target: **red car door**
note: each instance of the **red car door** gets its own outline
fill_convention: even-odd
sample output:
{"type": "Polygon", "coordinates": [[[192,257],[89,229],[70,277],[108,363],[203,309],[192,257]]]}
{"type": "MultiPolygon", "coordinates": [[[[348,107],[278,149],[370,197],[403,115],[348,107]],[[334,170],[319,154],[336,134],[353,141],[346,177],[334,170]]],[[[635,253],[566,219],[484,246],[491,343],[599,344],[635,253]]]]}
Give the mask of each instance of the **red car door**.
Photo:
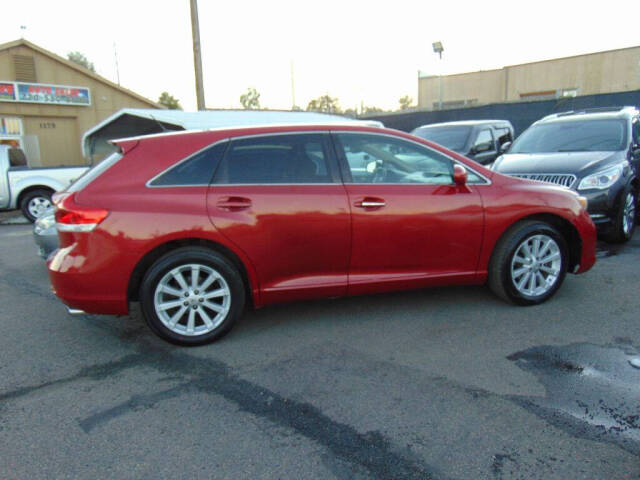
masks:
{"type": "Polygon", "coordinates": [[[469,170],[469,184],[462,188],[453,183],[453,161],[448,157],[425,146],[389,135],[352,133],[334,133],[335,144],[341,162],[352,215],[352,251],[349,276],[349,294],[356,294],[436,284],[470,282],[475,278],[483,235],[484,219],[482,200],[478,192],[478,186],[489,182],[469,170]]]}
{"type": "Polygon", "coordinates": [[[346,294],[350,244],[350,212],[345,189],[340,181],[328,134],[305,134],[269,135],[232,140],[224,159],[218,168],[207,196],[208,211],[212,222],[219,231],[247,255],[256,270],[263,304],[320,296],[341,296],[346,294]]]}

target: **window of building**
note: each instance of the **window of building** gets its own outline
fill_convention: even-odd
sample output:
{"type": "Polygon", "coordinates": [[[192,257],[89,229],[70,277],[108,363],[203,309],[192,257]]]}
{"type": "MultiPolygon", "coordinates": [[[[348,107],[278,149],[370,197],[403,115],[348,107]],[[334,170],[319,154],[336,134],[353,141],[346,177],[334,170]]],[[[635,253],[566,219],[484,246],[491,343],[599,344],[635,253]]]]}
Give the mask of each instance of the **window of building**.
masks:
{"type": "Polygon", "coordinates": [[[221,160],[228,145],[228,142],[222,142],[193,155],[187,159],[179,163],[151,181],[148,185],[155,186],[182,186],[209,185],[217,165],[221,160]]]}
{"type": "Polygon", "coordinates": [[[232,141],[230,146],[215,176],[214,183],[219,184],[307,184],[332,183],[328,165],[328,147],[324,135],[318,134],[296,134],[290,135],[263,136],[232,141]]]}
{"type": "Polygon", "coordinates": [[[15,147],[21,147],[22,145],[23,128],[21,119],[17,117],[10,117],[0,117],[0,144],[9,145],[15,147]]]}

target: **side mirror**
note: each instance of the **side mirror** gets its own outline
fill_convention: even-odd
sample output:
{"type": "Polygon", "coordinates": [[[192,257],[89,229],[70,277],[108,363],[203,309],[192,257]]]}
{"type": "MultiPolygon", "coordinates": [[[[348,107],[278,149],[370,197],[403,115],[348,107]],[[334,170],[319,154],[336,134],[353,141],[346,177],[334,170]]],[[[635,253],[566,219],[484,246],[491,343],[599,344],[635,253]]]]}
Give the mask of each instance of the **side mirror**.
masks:
{"type": "Polygon", "coordinates": [[[473,153],[476,154],[491,151],[493,148],[492,142],[483,142],[485,143],[480,143],[474,146],[472,150],[473,153]]]}
{"type": "Polygon", "coordinates": [[[461,165],[455,164],[453,168],[453,177],[454,183],[458,186],[462,186],[466,185],[468,177],[466,169],[461,165]]]}
{"type": "Polygon", "coordinates": [[[512,142],[508,141],[507,141],[500,146],[499,153],[502,154],[506,153],[512,144],[512,142]]]}

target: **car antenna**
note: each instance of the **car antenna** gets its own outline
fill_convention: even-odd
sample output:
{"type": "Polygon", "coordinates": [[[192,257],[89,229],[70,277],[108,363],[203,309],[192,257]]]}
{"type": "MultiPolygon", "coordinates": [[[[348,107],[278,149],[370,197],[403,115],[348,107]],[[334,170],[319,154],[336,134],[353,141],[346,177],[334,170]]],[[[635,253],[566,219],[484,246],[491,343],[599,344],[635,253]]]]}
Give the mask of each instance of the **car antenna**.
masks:
{"type": "Polygon", "coordinates": [[[160,122],[156,119],[153,115],[149,114],[152,120],[153,120],[156,122],[163,132],[169,132],[169,130],[160,122]]]}

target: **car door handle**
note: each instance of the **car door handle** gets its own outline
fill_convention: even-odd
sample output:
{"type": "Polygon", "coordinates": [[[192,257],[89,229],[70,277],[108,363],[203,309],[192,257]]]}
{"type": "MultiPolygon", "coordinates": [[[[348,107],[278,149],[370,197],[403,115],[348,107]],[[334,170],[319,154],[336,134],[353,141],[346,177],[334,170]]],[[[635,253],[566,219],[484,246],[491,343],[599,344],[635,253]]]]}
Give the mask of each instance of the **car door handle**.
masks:
{"type": "Polygon", "coordinates": [[[355,207],[369,209],[375,209],[385,207],[386,203],[383,199],[371,197],[365,197],[364,199],[356,201],[354,204],[355,207]]]}
{"type": "Polygon", "coordinates": [[[229,211],[238,211],[245,210],[251,207],[252,203],[249,198],[232,196],[230,197],[225,197],[218,199],[216,205],[218,209],[229,211]]]}

